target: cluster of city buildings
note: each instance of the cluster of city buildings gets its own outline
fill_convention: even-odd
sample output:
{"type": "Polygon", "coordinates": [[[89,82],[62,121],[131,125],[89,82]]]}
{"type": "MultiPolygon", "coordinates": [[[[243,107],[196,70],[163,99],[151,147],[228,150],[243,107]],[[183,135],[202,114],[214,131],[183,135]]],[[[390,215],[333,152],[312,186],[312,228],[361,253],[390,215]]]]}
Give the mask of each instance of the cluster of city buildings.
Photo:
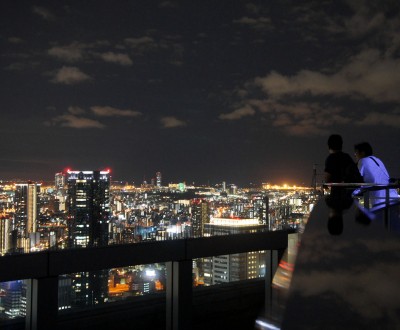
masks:
{"type": "MultiPolygon", "coordinates": [[[[213,186],[193,187],[182,183],[163,185],[161,173],[157,172],[151,183],[144,182],[139,188],[125,183],[111,181],[110,171],[67,171],[55,174],[55,183],[47,184],[32,182],[6,183],[0,184],[0,255],[27,253],[49,249],[82,248],[156,240],[163,240],[279,230],[287,228],[298,228],[307,217],[317,197],[311,188],[264,185],[256,189],[241,188],[223,183],[213,186]]],[[[89,306],[117,300],[132,296],[165,290],[166,269],[164,264],[142,265],[102,271],[68,274],[59,278],[59,310],[82,306],[89,306]]],[[[198,259],[193,261],[193,285],[210,285],[265,276],[265,251],[259,251],[198,259]]],[[[0,283],[0,318],[11,318],[24,315],[25,311],[24,295],[26,288],[24,281],[0,283]]]]}

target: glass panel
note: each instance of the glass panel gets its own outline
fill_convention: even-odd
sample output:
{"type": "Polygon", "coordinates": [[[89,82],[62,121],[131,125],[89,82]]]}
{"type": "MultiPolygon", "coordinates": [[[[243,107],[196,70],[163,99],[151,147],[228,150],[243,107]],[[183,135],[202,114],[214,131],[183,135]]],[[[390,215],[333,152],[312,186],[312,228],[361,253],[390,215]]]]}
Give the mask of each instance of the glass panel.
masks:
{"type": "Polygon", "coordinates": [[[166,284],[166,268],[164,263],[157,264],[129,266],[107,270],[84,272],[63,275],[59,277],[59,310],[64,311],[72,309],[98,306],[110,303],[135,298],[133,297],[163,292],[165,292],[166,284]]]}
{"type": "Polygon", "coordinates": [[[7,328],[7,324],[8,325],[16,323],[21,323],[25,322],[26,310],[27,307],[26,302],[27,280],[17,280],[19,281],[0,282],[0,328],[7,328]]]}
{"type": "Polygon", "coordinates": [[[265,264],[266,260],[266,251],[252,251],[250,252],[227,255],[213,256],[205,258],[200,258],[193,261],[194,286],[209,286],[226,283],[264,277],[266,269],[265,264]]]}

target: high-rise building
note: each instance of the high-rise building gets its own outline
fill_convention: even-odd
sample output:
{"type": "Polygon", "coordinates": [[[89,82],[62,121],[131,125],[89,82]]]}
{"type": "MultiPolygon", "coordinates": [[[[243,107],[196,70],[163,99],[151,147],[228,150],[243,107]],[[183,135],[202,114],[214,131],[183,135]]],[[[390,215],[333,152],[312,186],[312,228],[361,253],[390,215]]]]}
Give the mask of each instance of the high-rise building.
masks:
{"type": "MultiPolygon", "coordinates": [[[[69,242],[70,246],[81,247],[102,246],[108,244],[108,229],[110,214],[109,198],[110,180],[110,172],[108,171],[67,171],[69,230],[69,242]]],[[[71,306],[91,306],[104,303],[108,298],[108,270],[98,270],[100,271],[82,272],[70,275],[72,293],[71,306]]]]}
{"type": "MultiPolygon", "coordinates": [[[[38,205],[40,188],[40,184],[29,182],[22,184],[16,184],[14,202],[15,207],[14,226],[13,225],[15,231],[16,229],[18,249],[27,252],[37,243],[35,238],[36,234],[37,223],[39,216],[39,209],[38,205]]],[[[14,250],[17,247],[13,247],[14,250]]]]}
{"type": "MultiPolygon", "coordinates": [[[[214,256],[203,259],[204,277],[204,285],[210,285],[224,283],[262,277],[265,275],[265,251],[253,251],[251,252],[228,255],[214,256]]],[[[242,219],[220,218],[212,218],[210,223],[204,225],[205,235],[209,236],[216,235],[225,235],[245,233],[249,233],[266,230],[266,226],[260,225],[258,219],[242,219]]]]}
{"type": "Polygon", "coordinates": [[[193,232],[192,235],[195,237],[200,237],[204,236],[204,225],[205,223],[209,223],[210,219],[210,213],[209,202],[199,199],[192,199],[191,202],[192,224],[192,228],[193,232]]]}
{"type": "Polygon", "coordinates": [[[59,191],[65,189],[66,185],[66,174],[62,172],[60,172],[55,174],[55,187],[56,191],[59,191]]]}
{"type": "Polygon", "coordinates": [[[11,232],[10,231],[12,220],[12,219],[5,217],[1,217],[0,220],[0,255],[3,255],[8,252],[9,248],[10,240],[10,236],[11,232]]]}
{"type": "Polygon", "coordinates": [[[267,196],[255,196],[257,197],[253,197],[252,201],[253,209],[253,217],[258,217],[259,221],[260,224],[267,225],[270,227],[269,220],[269,197],[267,196]]]}
{"type": "Polygon", "coordinates": [[[68,196],[69,234],[69,242],[70,246],[79,247],[107,245],[108,241],[108,227],[110,212],[109,199],[110,177],[109,170],[105,171],[67,171],[68,196]]]}
{"type": "Polygon", "coordinates": [[[161,172],[156,172],[156,185],[159,189],[162,185],[162,177],[161,172]]]}
{"type": "Polygon", "coordinates": [[[5,282],[0,283],[0,289],[3,293],[2,298],[3,312],[5,315],[5,317],[11,319],[19,317],[25,317],[26,315],[27,280],[19,280],[15,281],[5,282]]]}

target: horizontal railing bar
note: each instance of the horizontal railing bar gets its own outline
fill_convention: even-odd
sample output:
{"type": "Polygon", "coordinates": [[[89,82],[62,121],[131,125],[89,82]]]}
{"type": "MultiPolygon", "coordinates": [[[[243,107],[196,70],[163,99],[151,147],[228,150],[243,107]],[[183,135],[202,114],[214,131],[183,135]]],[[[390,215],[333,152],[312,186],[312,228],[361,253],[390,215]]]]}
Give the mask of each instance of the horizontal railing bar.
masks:
{"type": "Polygon", "coordinates": [[[187,258],[190,259],[213,256],[239,253],[251,251],[266,250],[272,249],[275,250],[286,249],[288,242],[288,234],[296,231],[288,231],[279,231],[259,233],[218,236],[204,237],[196,239],[187,239],[187,258]]]}
{"type": "Polygon", "coordinates": [[[363,183],[322,183],[323,188],[324,187],[330,187],[351,188],[361,188],[364,190],[376,190],[391,189],[395,189],[400,188],[400,184],[383,184],[363,183]]]}
{"type": "Polygon", "coordinates": [[[31,278],[40,278],[48,276],[48,253],[32,253],[30,254],[23,254],[6,256],[0,257],[0,281],[3,282],[14,280],[26,279],[31,278]]]}
{"type": "Polygon", "coordinates": [[[49,257],[49,274],[53,276],[78,272],[115,268],[126,266],[164,262],[184,258],[184,241],[176,240],[160,241],[145,242],[133,244],[115,245],[101,247],[64,250],[50,252],[49,257]]]}
{"type": "Polygon", "coordinates": [[[89,271],[163,262],[185,260],[216,255],[220,255],[270,249],[283,249],[287,247],[287,235],[293,231],[276,231],[270,232],[229,235],[161,241],[155,241],[132,244],[116,245],[77,249],[53,250],[24,254],[0,256],[0,282],[23,279],[49,277],[78,272],[89,271]]]}

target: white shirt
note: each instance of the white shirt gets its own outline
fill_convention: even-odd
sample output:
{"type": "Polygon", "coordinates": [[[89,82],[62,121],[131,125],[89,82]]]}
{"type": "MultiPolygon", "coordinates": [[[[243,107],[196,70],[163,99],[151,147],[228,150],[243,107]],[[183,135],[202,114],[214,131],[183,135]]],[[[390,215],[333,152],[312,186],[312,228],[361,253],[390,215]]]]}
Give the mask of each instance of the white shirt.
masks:
{"type": "MultiPolygon", "coordinates": [[[[358,162],[358,168],[362,176],[365,183],[378,184],[389,184],[389,175],[383,163],[379,158],[372,156],[361,158],[358,162]]],[[[372,191],[370,193],[372,205],[377,204],[385,202],[386,192],[383,188],[382,190],[372,191]]],[[[396,190],[390,188],[389,193],[389,198],[397,198],[398,196],[396,190]]]]}

